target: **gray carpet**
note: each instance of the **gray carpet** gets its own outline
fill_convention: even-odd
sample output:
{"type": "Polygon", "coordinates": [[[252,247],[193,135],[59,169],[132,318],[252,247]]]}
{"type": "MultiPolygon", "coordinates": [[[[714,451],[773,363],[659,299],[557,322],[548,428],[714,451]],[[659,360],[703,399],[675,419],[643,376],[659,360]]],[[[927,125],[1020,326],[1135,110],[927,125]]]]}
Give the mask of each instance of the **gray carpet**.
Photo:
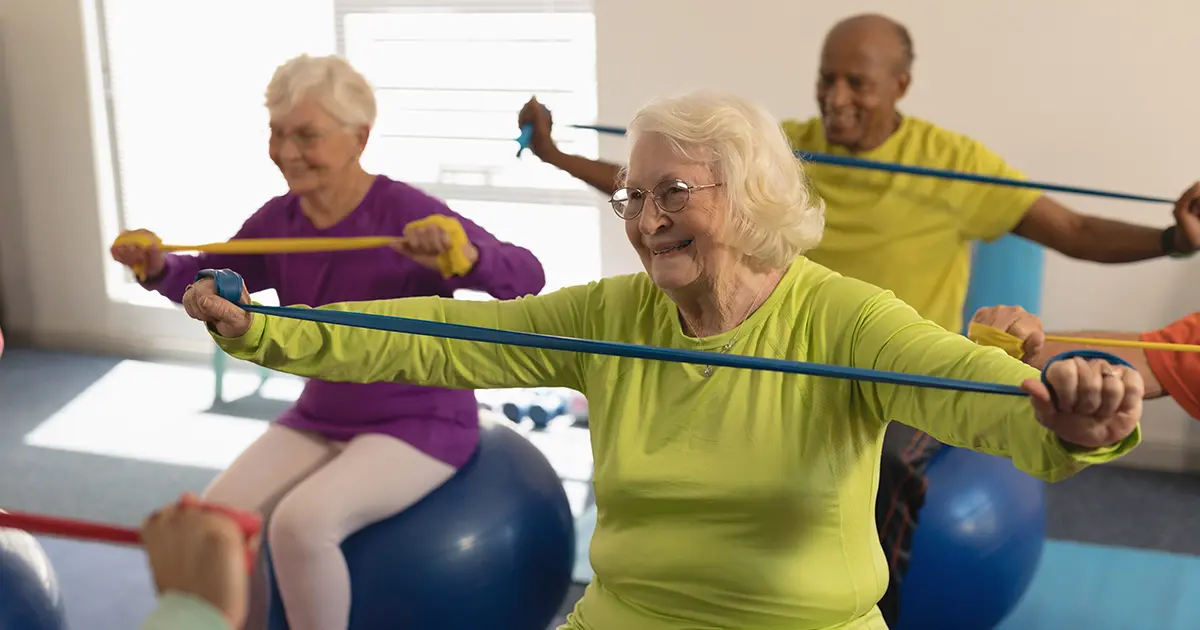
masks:
{"type": "MultiPolygon", "coordinates": [[[[58,450],[27,445],[25,437],[123,362],[116,358],[8,348],[0,362],[0,507],[131,526],[156,507],[177,497],[183,489],[201,490],[217,472],[213,467],[191,466],[89,453],[81,450],[58,450]]],[[[1200,490],[1200,477],[1130,470],[1110,466],[1092,468],[1063,483],[1048,486],[1049,533],[1052,538],[1200,555],[1200,514],[1193,507],[1200,490]]],[[[44,543],[63,586],[72,628],[92,630],[125,630],[134,629],[153,603],[144,558],[137,550],[47,538],[44,543]]],[[[267,419],[277,414],[286,402],[252,397],[211,410],[222,416],[267,419]]],[[[110,423],[90,430],[119,431],[125,414],[130,401],[117,398],[93,403],[98,423],[110,423]]],[[[144,393],[178,397],[178,392],[163,393],[158,383],[137,383],[144,393]]],[[[582,592],[577,586],[564,603],[564,614],[582,592]]],[[[211,381],[197,381],[193,387],[211,392],[211,381]]]]}

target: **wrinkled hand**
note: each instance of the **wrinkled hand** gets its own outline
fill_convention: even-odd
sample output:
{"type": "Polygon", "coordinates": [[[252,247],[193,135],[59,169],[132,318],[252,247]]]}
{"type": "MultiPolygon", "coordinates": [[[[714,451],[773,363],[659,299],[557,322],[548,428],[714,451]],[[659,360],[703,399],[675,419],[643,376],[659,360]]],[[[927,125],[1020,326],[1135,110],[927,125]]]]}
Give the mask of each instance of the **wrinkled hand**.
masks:
{"type": "Polygon", "coordinates": [[[1114,366],[1100,359],[1086,360],[1077,356],[1053,362],[1045,371],[1045,378],[1056,394],[1053,401],[1048,388],[1038,379],[1028,379],[1021,386],[1030,396],[1038,421],[1053,432],[1065,443],[1084,449],[1093,449],[1117,443],[1131,434],[1141,420],[1144,390],[1143,379],[1137,371],[1120,365],[1114,366]]]}
{"type": "MultiPolygon", "coordinates": [[[[193,495],[184,495],[181,501],[164,507],[146,519],[141,526],[141,539],[150,563],[157,592],[178,591],[205,599],[222,613],[232,628],[240,628],[245,620],[248,608],[249,575],[247,569],[247,542],[238,523],[229,516],[201,507],[193,495]]],[[[249,541],[250,551],[257,553],[260,538],[256,536],[249,541]]]]}
{"type": "Polygon", "coordinates": [[[1184,192],[1176,202],[1173,213],[1176,221],[1175,242],[1175,247],[1178,251],[1186,253],[1194,252],[1200,249],[1200,182],[1197,182],[1184,192]]]}
{"type": "Polygon", "coordinates": [[[140,267],[146,278],[153,278],[161,273],[165,264],[165,253],[160,250],[157,245],[158,239],[156,235],[148,230],[138,229],[139,230],[124,231],[110,249],[110,254],[114,260],[131,269],[140,267]],[[147,247],[139,246],[131,243],[119,244],[120,238],[132,234],[139,234],[148,236],[152,244],[147,247]]]}
{"type": "Polygon", "coordinates": [[[518,130],[527,124],[533,124],[533,134],[528,148],[539,158],[544,161],[551,155],[558,151],[557,147],[551,136],[553,122],[551,112],[534,97],[523,106],[518,115],[518,130]]]}
{"type": "Polygon", "coordinates": [[[1042,323],[1039,317],[1018,306],[994,306],[980,308],[973,316],[971,322],[981,324],[1005,332],[1022,341],[1023,359],[1032,359],[1041,351],[1045,344],[1046,340],[1042,323]]]}
{"type": "MultiPolygon", "coordinates": [[[[440,226],[432,224],[406,226],[402,238],[396,240],[392,245],[393,249],[426,267],[436,270],[440,269],[438,262],[439,256],[448,251],[452,246],[451,238],[448,232],[440,226]]],[[[478,249],[469,242],[462,247],[462,252],[473,267],[478,258],[478,249]]]]}
{"type": "MultiPolygon", "coordinates": [[[[204,278],[189,286],[182,299],[185,310],[191,318],[207,323],[222,337],[235,338],[244,335],[250,328],[252,321],[252,314],[219,296],[213,278],[204,278]]],[[[240,304],[251,304],[247,289],[243,283],[240,304]]]]}

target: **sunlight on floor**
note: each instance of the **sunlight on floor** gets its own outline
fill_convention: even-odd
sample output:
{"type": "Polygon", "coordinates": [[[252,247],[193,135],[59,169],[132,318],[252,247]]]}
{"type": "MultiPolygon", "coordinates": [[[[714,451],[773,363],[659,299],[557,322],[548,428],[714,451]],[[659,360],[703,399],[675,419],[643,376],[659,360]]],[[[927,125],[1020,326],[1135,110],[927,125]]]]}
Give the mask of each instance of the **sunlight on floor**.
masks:
{"type": "MultiPolygon", "coordinates": [[[[267,422],[299,396],[304,380],[289,375],[273,373],[259,391],[260,378],[254,370],[230,369],[225,375],[224,398],[228,402],[214,409],[214,374],[208,366],[173,365],[126,360],[116,366],[25,436],[25,444],[41,448],[166,464],[223,470],[267,428],[267,422]],[[252,417],[230,415],[233,408],[252,417]]],[[[588,430],[572,427],[570,418],[562,417],[544,431],[533,431],[528,419],[517,429],[542,451],[561,477],[573,512],[580,515],[589,502],[592,461],[588,430]]],[[[479,392],[480,398],[498,403],[514,395],[512,391],[486,390],[479,392]]],[[[501,415],[493,414],[496,421],[508,423],[501,415]]]]}
{"type": "MultiPolygon", "coordinates": [[[[208,411],[212,405],[214,392],[213,373],[208,367],[169,365],[128,360],[115,367],[25,437],[26,444],[38,447],[169,464],[223,469],[248,445],[265,430],[267,422],[208,411]]],[[[231,400],[251,394],[258,385],[258,377],[250,372],[231,370],[226,374],[225,399],[231,400]]],[[[298,397],[302,382],[292,378],[271,378],[264,386],[261,397],[287,403],[298,397]]]]}

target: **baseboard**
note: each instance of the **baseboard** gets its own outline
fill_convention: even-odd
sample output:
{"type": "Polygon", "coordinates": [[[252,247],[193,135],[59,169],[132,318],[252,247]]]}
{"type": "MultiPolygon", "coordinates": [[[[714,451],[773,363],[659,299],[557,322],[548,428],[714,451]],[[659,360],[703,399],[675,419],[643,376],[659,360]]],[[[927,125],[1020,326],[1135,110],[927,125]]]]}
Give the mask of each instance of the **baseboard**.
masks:
{"type": "Polygon", "coordinates": [[[1139,446],[1121,458],[1107,465],[1134,469],[1178,473],[1200,473],[1200,445],[1187,444],[1171,441],[1156,441],[1144,440],[1139,446]]]}
{"type": "Polygon", "coordinates": [[[101,335],[74,333],[30,333],[23,331],[15,331],[11,334],[6,330],[6,344],[15,347],[21,346],[49,350],[55,350],[85,354],[109,356],[146,361],[162,361],[188,363],[206,363],[210,361],[216,346],[210,343],[183,341],[176,339],[108,337],[101,335]]]}

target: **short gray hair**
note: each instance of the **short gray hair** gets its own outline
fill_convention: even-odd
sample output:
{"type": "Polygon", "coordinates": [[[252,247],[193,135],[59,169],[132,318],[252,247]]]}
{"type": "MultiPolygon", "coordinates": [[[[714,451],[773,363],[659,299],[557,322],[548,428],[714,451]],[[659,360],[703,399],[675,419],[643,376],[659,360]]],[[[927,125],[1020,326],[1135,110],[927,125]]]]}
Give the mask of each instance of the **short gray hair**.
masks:
{"type": "Polygon", "coordinates": [[[691,161],[708,164],[714,175],[724,182],[738,247],[742,253],[760,264],[775,268],[787,267],[795,258],[819,244],[824,230],[824,202],[813,190],[801,162],[795,155],[778,121],[761,105],[735,95],[720,92],[698,91],[655,100],[639,110],[630,125],[628,135],[632,144],[643,134],[654,133],[665,136],[678,156],[691,161]]]}
{"type": "Polygon", "coordinates": [[[335,55],[314,57],[304,54],[289,60],[277,68],[265,92],[265,105],[272,115],[284,114],[306,98],[314,98],[334,118],[346,127],[373,126],[377,115],[377,107],[374,90],[367,80],[344,59],[335,55]]]}

